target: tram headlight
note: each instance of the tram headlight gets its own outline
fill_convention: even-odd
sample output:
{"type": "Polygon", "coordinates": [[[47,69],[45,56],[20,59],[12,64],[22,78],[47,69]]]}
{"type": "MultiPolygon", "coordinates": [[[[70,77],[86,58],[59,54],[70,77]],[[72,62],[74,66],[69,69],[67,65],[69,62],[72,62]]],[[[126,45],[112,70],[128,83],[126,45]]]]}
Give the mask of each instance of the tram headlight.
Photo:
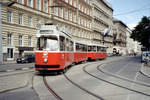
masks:
{"type": "Polygon", "coordinates": [[[48,60],[47,58],[44,58],[44,61],[45,63],[49,61],[48,60]]]}

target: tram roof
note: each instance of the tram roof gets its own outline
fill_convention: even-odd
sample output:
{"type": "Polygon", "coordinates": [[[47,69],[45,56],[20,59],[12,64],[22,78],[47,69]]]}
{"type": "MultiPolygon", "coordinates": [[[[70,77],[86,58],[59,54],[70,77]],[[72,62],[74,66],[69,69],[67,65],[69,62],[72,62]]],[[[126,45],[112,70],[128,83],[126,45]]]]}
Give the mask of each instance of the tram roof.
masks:
{"type": "Polygon", "coordinates": [[[79,44],[88,45],[88,43],[83,41],[78,41],[74,40],[74,42],[79,44]]]}
{"type": "Polygon", "coordinates": [[[43,25],[39,31],[39,35],[42,36],[50,36],[54,35],[59,36],[67,37],[71,39],[72,38],[68,33],[64,31],[59,29],[56,25],[43,25]]]}
{"type": "Polygon", "coordinates": [[[107,46],[100,44],[87,44],[90,46],[96,46],[107,47],[107,46]]]}

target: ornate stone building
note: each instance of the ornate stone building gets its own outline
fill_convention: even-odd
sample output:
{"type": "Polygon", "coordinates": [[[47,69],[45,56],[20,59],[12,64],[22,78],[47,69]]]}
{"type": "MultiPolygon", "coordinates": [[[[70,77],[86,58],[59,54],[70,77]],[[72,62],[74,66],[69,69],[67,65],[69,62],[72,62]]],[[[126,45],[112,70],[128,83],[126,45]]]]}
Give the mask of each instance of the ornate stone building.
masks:
{"type": "MultiPolygon", "coordinates": [[[[3,5],[2,8],[2,36],[3,60],[6,61],[14,60],[18,57],[28,53],[34,53],[34,52],[36,45],[36,34],[41,25],[42,25],[47,22],[52,22],[56,24],[58,26],[63,28],[67,30],[71,33],[74,40],[81,41],[88,43],[91,43],[92,35],[91,22],[92,24],[92,7],[89,0],[9,0],[7,1],[12,1],[15,3],[12,5],[3,5]]],[[[2,4],[5,0],[1,0],[2,4]]]]}
{"type": "Polygon", "coordinates": [[[109,48],[112,48],[113,46],[113,33],[112,35],[113,31],[112,33],[113,22],[112,18],[113,16],[113,10],[110,4],[105,0],[91,0],[92,5],[93,9],[92,7],[93,11],[92,9],[93,16],[92,27],[93,33],[92,40],[93,38],[93,43],[106,45],[108,47],[108,51],[109,53],[109,48]],[[105,37],[104,38],[104,33],[106,30],[110,30],[110,33],[105,37]]]}
{"type": "MultiPolygon", "coordinates": [[[[5,3],[2,7],[1,13],[2,17],[2,36],[3,60],[5,61],[16,60],[16,58],[25,54],[31,53],[35,53],[34,52],[36,48],[36,35],[41,26],[48,22],[52,22],[59,27],[64,29],[68,31],[72,36],[73,40],[77,41],[81,41],[88,44],[92,43],[97,44],[103,44],[107,46],[108,46],[108,50],[113,47],[113,36],[114,30],[112,30],[113,24],[112,15],[113,17],[113,10],[110,4],[105,0],[0,0],[1,2],[8,1],[13,1],[14,3],[10,5],[5,5],[5,3]],[[105,37],[104,38],[104,33],[106,30],[110,30],[110,33],[105,37]]],[[[117,31],[117,39],[115,41],[115,45],[122,46],[120,47],[125,47],[126,44],[125,41],[124,27],[125,25],[117,21],[113,21],[117,31]],[[119,32],[120,35],[118,35],[119,32]]]]}
{"type": "Polygon", "coordinates": [[[127,28],[128,28],[122,21],[115,19],[113,21],[114,26],[113,31],[114,39],[113,43],[114,43],[113,51],[116,52],[118,52],[124,54],[126,53],[126,37],[127,39],[126,33],[128,32],[127,28]]]}

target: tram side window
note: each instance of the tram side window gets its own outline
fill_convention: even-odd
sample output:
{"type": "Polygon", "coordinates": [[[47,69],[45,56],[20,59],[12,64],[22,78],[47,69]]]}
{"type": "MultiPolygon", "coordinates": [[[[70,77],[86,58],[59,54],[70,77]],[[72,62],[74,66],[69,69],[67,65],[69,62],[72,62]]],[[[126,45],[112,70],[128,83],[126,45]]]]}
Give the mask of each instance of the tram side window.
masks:
{"type": "Polygon", "coordinates": [[[64,37],[60,37],[60,51],[65,51],[65,38],[64,37]]]}
{"type": "Polygon", "coordinates": [[[104,47],[104,52],[106,52],[106,49],[108,48],[104,47]]]}
{"type": "Polygon", "coordinates": [[[102,46],[101,49],[102,53],[104,50],[104,48],[102,46]]]}
{"type": "Polygon", "coordinates": [[[75,46],[76,47],[76,51],[80,51],[79,48],[80,50],[79,45],[77,42],[75,46]]]}
{"type": "Polygon", "coordinates": [[[101,47],[99,45],[97,48],[97,52],[101,52],[101,47]]]}
{"type": "Polygon", "coordinates": [[[92,51],[92,46],[88,46],[88,50],[89,52],[92,51]]]}
{"type": "Polygon", "coordinates": [[[86,52],[87,52],[87,46],[85,45],[83,45],[83,51],[86,52]]]}
{"type": "Polygon", "coordinates": [[[74,42],[70,41],[70,45],[69,48],[70,46],[69,50],[72,51],[73,51],[73,43],[74,42]]]}
{"type": "Polygon", "coordinates": [[[69,51],[69,39],[66,39],[66,51],[69,51]]]}
{"type": "Polygon", "coordinates": [[[96,52],[96,46],[93,46],[93,51],[96,52]]]}
{"type": "Polygon", "coordinates": [[[77,43],[76,46],[76,51],[81,52],[82,50],[82,45],[77,43]]]}
{"type": "Polygon", "coordinates": [[[83,52],[84,50],[84,45],[80,44],[80,51],[83,52]]]}
{"type": "Polygon", "coordinates": [[[106,52],[106,48],[104,47],[102,47],[101,51],[104,52],[106,52]]]}

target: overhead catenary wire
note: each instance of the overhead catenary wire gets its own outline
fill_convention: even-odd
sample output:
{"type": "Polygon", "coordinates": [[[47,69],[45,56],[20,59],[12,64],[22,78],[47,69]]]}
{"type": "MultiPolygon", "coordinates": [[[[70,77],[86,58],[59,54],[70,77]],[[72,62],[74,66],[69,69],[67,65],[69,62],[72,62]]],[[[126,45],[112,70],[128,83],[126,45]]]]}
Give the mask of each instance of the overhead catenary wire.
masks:
{"type": "Polygon", "coordinates": [[[118,16],[125,15],[133,13],[138,12],[145,10],[150,10],[150,8],[143,8],[145,9],[140,9],[127,12],[114,15],[114,16],[118,16]]]}

